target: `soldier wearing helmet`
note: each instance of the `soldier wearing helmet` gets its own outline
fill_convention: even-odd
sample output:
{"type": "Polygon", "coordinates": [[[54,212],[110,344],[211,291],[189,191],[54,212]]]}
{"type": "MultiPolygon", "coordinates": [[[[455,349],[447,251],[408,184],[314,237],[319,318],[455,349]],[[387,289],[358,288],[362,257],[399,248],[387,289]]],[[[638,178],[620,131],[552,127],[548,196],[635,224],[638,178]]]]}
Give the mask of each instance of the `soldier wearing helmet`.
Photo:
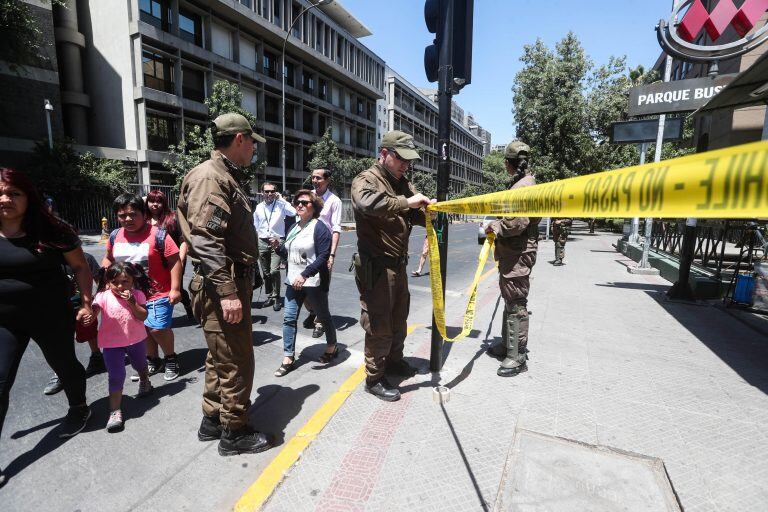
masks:
{"type": "MultiPolygon", "coordinates": [[[[498,262],[500,291],[505,303],[502,330],[502,343],[494,345],[488,350],[490,354],[503,359],[497,373],[501,377],[509,377],[514,376],[527,370],[528,313],[527,306],[527,298],[530,286],[529,277],[536,260],[538,241],[538,230],[539,218],[516,217],[499,219],[490,223],[486,230],[487,233],[494,233],[496,237],[495,258],[498,262]]],[[[512,179],[511,189],[515,189],[535,185],[535,180],[529,169],[530,147],[521,141],[516,140],[508,144],[505,150],[505,166],[512,179]]]]}

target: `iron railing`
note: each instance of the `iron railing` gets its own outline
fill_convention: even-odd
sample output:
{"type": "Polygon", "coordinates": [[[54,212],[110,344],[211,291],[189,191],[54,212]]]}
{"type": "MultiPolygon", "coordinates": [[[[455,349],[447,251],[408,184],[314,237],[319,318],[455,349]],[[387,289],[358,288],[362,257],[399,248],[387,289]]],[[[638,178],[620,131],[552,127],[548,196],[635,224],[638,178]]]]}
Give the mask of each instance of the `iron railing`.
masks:
{"type": "MultiPolygon", "coordinates": [[[[733,220],[715,219],[701,219],[697,221],[694,249],[694,264],[711,273],[713,278],[720,279],[725,271],[732,274],[732,270],[740,256],[741,248],[749,244],[749,237],[756,236],[755,221],[738,219],[733,220]]],[[[653,222],[651,241],[651,247],[656,250],[667,254],[679,257],[685,228],[685,219],[658,219],[653,222]]],[[[764,253],[766,249],[762,243],[754,243],[753,259],[758,260],[764,253]]],[[[639,231],[644,233],[644,226],[639,231]]]]}

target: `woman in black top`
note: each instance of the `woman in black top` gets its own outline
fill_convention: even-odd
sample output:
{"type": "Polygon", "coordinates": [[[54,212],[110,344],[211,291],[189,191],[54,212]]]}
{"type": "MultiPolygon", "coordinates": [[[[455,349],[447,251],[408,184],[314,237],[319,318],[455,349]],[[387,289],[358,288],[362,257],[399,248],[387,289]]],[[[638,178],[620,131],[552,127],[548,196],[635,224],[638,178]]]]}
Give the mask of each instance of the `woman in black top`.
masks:
{"type": "MultiPolygon", "coordinates": [[[[60,378],[69,402],[69,411],[61,428],[59,437],[72,437],[82,430],[91,414],[86,402],[86,384],[84,368],[76,358],[74,347],[74,321],[70,300],[70,287],[64,269],[64,263],[72,268],[81,292],[82,306],[77,315],[78,320],[91,312],[92,278],[81,248],[81,242],[71,227],[47,211],[38,192],[28,178],[22,172],[0,167],[0,433],[9,405],[9,393],[30,338],[39,345],[47,362],[60,378]]],[[[0,486],[6,481],[0,470],[0,486]]]]}

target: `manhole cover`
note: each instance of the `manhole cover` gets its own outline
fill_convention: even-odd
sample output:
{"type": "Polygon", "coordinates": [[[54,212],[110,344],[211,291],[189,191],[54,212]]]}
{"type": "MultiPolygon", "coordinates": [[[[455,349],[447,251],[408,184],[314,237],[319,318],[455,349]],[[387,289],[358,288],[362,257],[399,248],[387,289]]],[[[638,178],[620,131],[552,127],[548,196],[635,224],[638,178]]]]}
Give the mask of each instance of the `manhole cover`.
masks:
{"type": "Polygon", "coordinates": [[[588,511],[592,512],[625,511],[657,512],[662,511],[680,512],[681,509],[661,459],[604,447],[595,446],[524,430],[517,430],[504,470],[494,511],[535,512],[561,512],[588,511]]]}

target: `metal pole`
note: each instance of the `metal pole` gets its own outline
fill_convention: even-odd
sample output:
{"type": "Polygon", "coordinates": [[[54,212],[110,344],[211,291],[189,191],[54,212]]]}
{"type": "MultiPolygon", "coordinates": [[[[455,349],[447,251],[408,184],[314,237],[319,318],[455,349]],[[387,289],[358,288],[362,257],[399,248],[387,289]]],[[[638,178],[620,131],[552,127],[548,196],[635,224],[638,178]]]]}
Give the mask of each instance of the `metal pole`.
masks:
{"type": "Polygon", "coordinates": [[[53,143],[51,121],[51,112],[53,109],[53,107],[48,99],[44,99],[44,107],[46,118],[48,139],[49,145],[49,149],[53,150],[53,143]]]}
{"type": "MultiPolygon", "coordinates": [[[[646,218],[645,233],[645,238],[643,248],[642,258],[638,268],[645,269],[651,268],[648,261],[649,257],[649,250],[651,241],[653,218],[646,218]]],[[[660,114],[655,149],[654,162],[660,162],[661,156],[666,115],[660,114]]],[[[665,65],[664,82],[669,82],[671,77],[672,57],[667,54],[665,65]]]]}
{"type": "MultiPolygon", "coordinates": [[[[442,44],[439,50],[438,101],[439,114],[438,125],[438,154],[437,185],[437,201],[446,201],[449,189],[451,162],[451,143],[450,139],[452,98],[453,90],[453,72],[450,53],[452,45],[452,9],[448,9],[448,13],[444,16],[445,29],[442,44]]],[[[437,234],[440,259],[440,267],[444,301],[445,293],[447,266],[448,230],[448,218],[446,213],[439,213],[434,224],[437,234]]],[[[431,372],[439,372],[442,367],[442,352],[443,340],[436,326],[433,314],[431,338],[430,367],[431,372]]]]}
{"type": "MultiPolygon", "coordinates": [[[[636,244],[639,240],[639,217],[634,217],[632,221],[632,228],[629,241],[636,244]]],[[[640,165],[644,165],[646,158],[648,143],[644,142],[640,144],[640,165]]]]}

